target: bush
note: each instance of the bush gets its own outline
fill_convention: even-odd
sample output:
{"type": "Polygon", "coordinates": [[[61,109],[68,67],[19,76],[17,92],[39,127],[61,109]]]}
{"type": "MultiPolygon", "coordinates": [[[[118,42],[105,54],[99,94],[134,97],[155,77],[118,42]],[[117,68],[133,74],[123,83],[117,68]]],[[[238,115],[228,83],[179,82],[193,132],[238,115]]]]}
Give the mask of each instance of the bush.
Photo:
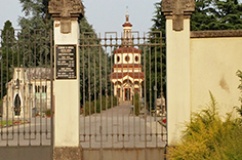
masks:
{"type": "Polygon", "coordinates": [[[91,114],[94,113],[94,107],[93,102],[86,101],[84,105],[84,115],[86,116],[91,114]]]}
{"type": "Polygon", "coordinates": [[[108,109],[114,107],[118,105],[118,100],[116,96],[112,96],[110,97],[109,95],[108,100],[108,109]]]}
{"type": "Polygon", "coordinates": [[[84,109],[84,114],[85,116],[96,113],[100,113],[102,110],[106,110],[111,108],[112,107],[116,106],[118,101],[116,97],[112,96],[112,100],[111,97],[107,97],[103,96],[102,97],[96,100],[90,102],[88,101],[85,102],[84,109]]]}
{"type": "Polygon", "coordinates": [[[241,103],[240,107],[236,107],[237,112],[240,114],[240,115],[242,119],[242,73],[239,69],[236,73],[237,75],[240,79],[240,83],[238,87],[238,88],[240,91],[241,95],[239,99],[239,100],[241,103]]]}
{"type": "Polygon", "coordinates": [[[0,117],[2,117],[3,111],[3,106],[2,99],[0,99],[0,117]]]}
{"type": "Polygon", "coordinates": [[[47,117],[51,117],[52,113],[51,109],[47,109],[45,112],[45,114],[47,117]]]}
{"type": "Polygon", "coordinates": [[[219,117],[216,108],[216,104],[214,98],[210,93],[211,99],[211,103],[208,109],[203,110],[199,113],[193,115],[190,124],[187,125],[187,129],[185,130],[183,139],[181,144],[173,148],[170,148],[168,154],[169,160],[202,160],[206,159],[217,160],[229,160],[233,159],[238,160],[242,159],[242,133],[241,131],[242,127],[237,122],[237,121],[231,118],[231,114],[228,115],[225,121],[222,121],[219,117]]]}
{"type": "Polygon", "coordinates": [[[137,117],[140,113],[140,97],[138,93],[135,93],[133,98],[134,112],[137,117]]]}

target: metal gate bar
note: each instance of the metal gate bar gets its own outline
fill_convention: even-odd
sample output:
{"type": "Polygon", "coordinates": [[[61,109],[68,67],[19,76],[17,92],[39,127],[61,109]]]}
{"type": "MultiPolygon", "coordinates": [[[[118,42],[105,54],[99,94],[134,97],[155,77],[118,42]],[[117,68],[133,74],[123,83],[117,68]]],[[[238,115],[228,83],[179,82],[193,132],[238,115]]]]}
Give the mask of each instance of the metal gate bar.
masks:
{"type": "Polygon", "coordinates": [[[83,149],[91,152],[98,149],[103,160],[104,150],[109,149],[111,150],[140,148],[147,149],[149,148],[160,149],[165,147],[167,135],[166,128],[166,109],[163,95],[163,91],[162,60],[165,60],[162,56],[162,37],[160,32],[149,33],[142,36],[137,32],[132,32],[132,43],[123,45],[125,40],[122,35],[118,38],[118,33],[112,32],[107,32],[104,37],[98,36],[94,34],[84,33],[80,41],[81,72],[80,76],[81,82],[81,96],[80,133],[80,142],[83,149]],[[140,94],[136,103],[135,96],[131,94],[135,91],[134,85],[140,85],[139,91],[136,92],[140,94]],[[115,87],[123,84],[127,85],[120,89],[121,95],[118,95],[119,91],[115,87]],[[122,63],[118,64],[117,61],[137,61],[137,63],[122,63]],[[125,59],[127,55],[130,55],[129,59],[125,59]],[[119,79],[115,82],[111,81],[114,79],[119,79]],[[137,54],[141,54],[140,59],[137,54]],[[136,73],[137,70],[142,73],[136,73]],[[126,86],[134,86],[129,88],[126,86]],[[132,77],[129,79],[126,77],[132,77]]]}
{"type": "Polygon", "coordinates": [[[0,78],[1,82],[0,103],[0,145],[1,151],[9,151],[14,150],[13,157],[17,153],[15,147],[20,147],[19,150],[29,147],[30,148],[26,149],[30,151],[33,146],[38,147],[46,146],[50,150],[47,152],[51,152],[52,140],[52,86],[52,58],[51,54],[52,42],[52,34],[49,32],[41,30],[34,30],[28,31],[24,30],[16,30],[10,29],[6,30],[0,31],[1,38],[0,53],[0,78]]]}

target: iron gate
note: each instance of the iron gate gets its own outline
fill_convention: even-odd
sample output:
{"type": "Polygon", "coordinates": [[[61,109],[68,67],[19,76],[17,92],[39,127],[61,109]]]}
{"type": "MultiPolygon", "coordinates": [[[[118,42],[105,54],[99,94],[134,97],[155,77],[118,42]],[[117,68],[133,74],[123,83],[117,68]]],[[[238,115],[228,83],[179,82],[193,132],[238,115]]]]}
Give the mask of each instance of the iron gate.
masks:
{"type": "Polygon", "coordinates": [[[52,42],[52,33],[40,30],[33,30],[27,31],[23,29],[18,31],[17,30],[9,29],[0,32],[1,37],[0,54],[0,81],[1,79],[0,104],[1,109],[0,112],[1,116],[0,123],[0,160],[9,160],[13,159],[24,160],[28,159],[35,160],[52,160],[52,127],[52,87],[52,58],[51,54],[52,42]]]}
{"type": "Polygon", "coordinates": [[[125,33],[120,36],[116,33],[112,32],[108,32],[102,37],[95,34],[87,33],[82,33],[80,41],[80,68],[81,103],[80,126],[80,143],[83,150],[83,154],[84,160],[94,160],[98,159],[103,160],[116,159],[120,160],[129,159],[146,160],[150,159],[155,160],[165,158],[165,150],[167,142],[166,121],[166,110],[164,94],[164,74],[165,69],[163,65],[165,58],[162,54],[162,36],[160,32],[147,33],[142,35],[137,32],[126,33],[133,36],[126,37],[125,33]]]}

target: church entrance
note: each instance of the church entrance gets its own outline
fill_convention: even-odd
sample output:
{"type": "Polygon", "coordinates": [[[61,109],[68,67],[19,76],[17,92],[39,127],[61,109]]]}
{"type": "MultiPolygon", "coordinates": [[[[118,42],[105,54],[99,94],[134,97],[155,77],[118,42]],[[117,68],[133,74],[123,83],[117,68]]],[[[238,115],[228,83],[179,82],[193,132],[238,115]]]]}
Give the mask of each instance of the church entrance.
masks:
{"type": "Polygon", "coordinates": [[[131,89],[129,88],[125,88],[125,101],[130,101],[131,99],[131,89]]]}

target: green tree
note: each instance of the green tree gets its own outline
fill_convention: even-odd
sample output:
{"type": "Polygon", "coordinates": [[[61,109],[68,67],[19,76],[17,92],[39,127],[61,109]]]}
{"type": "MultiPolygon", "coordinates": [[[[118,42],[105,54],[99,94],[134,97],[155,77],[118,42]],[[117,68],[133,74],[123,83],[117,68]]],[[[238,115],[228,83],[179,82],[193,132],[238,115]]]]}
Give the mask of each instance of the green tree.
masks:
{"type": "Polygon", "coordinates": [[[241,20],[242,12],[242,7],[241,2],[240,4],[238,0],[227,0],[223,1],[217,0],[196,0],[196,4],[195,11],[192,15],[191,20],[191,30],[218,30],[237,29],[241,29],[242,27],[242,23],[241,25],[242,19],[241,20]]]}
{"type": "Polygon", "coordinates": [[[18,36],[18,43],[20,44],[20,48],[19,49],[22,54],[22,60],[23,66],[49,66],[50,64],[50,50],[51,44],[50,40],[52,35],[50,35],[50,31],[52,26],[52,21],[50,16],[48,13],[48,4],[49,0],[19,0],[22,5],[22,10],[25,14],[25,17],[21,17],[19,23],[21,27],[21,31],[18,36]]]}
{"type": "Polygon", "coordinates": [[[1,37],[1,51],[0,55],[1,59],[0,58],[1,64],[1,68],[0,72],[1,80],[1,99],[5,95],[7,91],[6,87],[7,82],[8,82],[11,80],[13,72],[13,68],[16,66],[19,66],[18,62],[19,56],[17,52],[16,51],[17,45],[16,47],[17,42],[16,41],[14,27],[13,29],[12,24],[10,21],[6,21],[4,25],[3,32],[2,30],[1,37]]]}
{"type": "Polygon", "coordinates": [[[152,18],[153,24],[150,30],[153,32],[161,31],[163,36],[165,37],[165,24],[166,20],[164,14],[162,12],[161,7],[161,3],[159,2],[154,4],[155,8],[154,17],[152,18]]]}
{"type": "Polygon", "coordinates": [[[237,0],[227,0],[223,1],[219,0],[215,0],[216,7],[215,9],[215,13],[218,24],[214,26],[217,29],[241,29],[242,27],[242,4],[237,0]]]}
{"type": "Polygon", "coordinates": [[[46,30],[47,30],[51,29],[52,25],[52,23],[50,15],[48,12],[48,4],[50,0],[19,0],[22,5],[22,10],[25,14],[25,17],[21,17],[19,23],[22,29],[33,30],[39,29],[46,30]]]}
{"type": "Polygon", "coordinates": [[[195,12],[192,14],[191,19],[191,30],[195,31],[200,30],[211,30],[214,25],[215,22],[216,24],[216,19],[214,15],[215,14],[211,14],[216,10],[213,8],[211,8],[212,2],[214,0],[196,0],[195,4],[195,12]]]}
{"type": "MultiPolygon", "coordinates": [[[[195,11],[192,15],[191,20],[191,30],[209,30],[236,29],[241,29],[242,21],[242,6],[241,2],[238,1],[240,0],[222,0],[224,1],[218,0],[195,0],[195,11]]],[[[164,37],[165,33],[165,18],[162,12],[161,6],[160,2],[154,4],[155,8],[154,17],[153,15],[152,22],[153,20],[153,25],[150,30],[153,31],[162,31],[164,37]]]]}
{"type": "Polygon", "coordinates": [[[156,98],[160,98],[162,96],[166,96],[166,87],[165,83],[166,77],[166,59],[165,52],[166,54],[165,41],[165,36],[166,38],[165,29],[165,17],[162,12],[161,9],[161,3],[155,3],[155,11],[154,16],[152,20],[154,24],[153,25],[150,30],[151,30],[150,35],[149,34],[150,39],[149,41],[150,47],[146,48],[144,57],[145,57],[144,61],[143,62],[145,65],[145,86],[146,100],[149,106],[149,109],[154,109],[155,107],[155,100],[156,98]]]}
{"type": "Polygon", "coordinates": [[[81,37],[80,42],[81,46],[80,63],[80,79],[81,97],[81,101],[82,105],[85,101],[92,101],[97,99],[101,99],[101,96],[106,96],[110,95],[110,85],[109,74],[111,73],[111,69],[110,58],[107,53],[105,53],[102,47],[102,45],[100,45],[100,40],[92,27],[87,21],[85,17],[80,21],[81,31],[81,37]]]}

